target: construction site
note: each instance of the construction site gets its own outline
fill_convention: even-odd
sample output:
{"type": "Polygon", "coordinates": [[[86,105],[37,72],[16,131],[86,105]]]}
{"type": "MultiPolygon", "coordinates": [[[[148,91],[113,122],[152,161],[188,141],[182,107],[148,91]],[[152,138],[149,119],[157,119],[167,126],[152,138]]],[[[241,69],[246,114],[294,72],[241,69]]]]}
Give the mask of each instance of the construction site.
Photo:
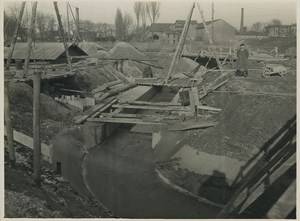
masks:
{"type": "MultiPolygon", "coordinates": [[[[189,7],[179,35],[172,48],[149,47],[157,43],[149,43],[117,41],[112,43],[91,42],[83,41],[80,35],[79,7],[74,14],[67,2],[67,11],[73,17],[75,25],[74,38],[70,40],[68,28],[61,20],[62,11],[57,2],[51,2],[57,23],[60,38],[59,42],[35,42],[36,18],[38,2],[25,2],[18,2],[17,23],[8,47],[4,46],[4,188],[5,218],[128,218],[205,219],[211,218],[296,219],[296,53],[288,53],[288,48],[296,46],[296,40],[287,42],[279,38],[251,39],[239,39],[226,46],[216,45],[217,23],[213,32],[199,3],[188,2],[189,7]],[[187,40],[193,14],[200,14],[202,30],[208,43],[200,44],[187,40]],[[17,42],[26,3],[32,12],[26,42],[17,42]],[[244,44],[249,52],[247,59],[247,71],[245,75],[237,75],[237,69],[240,59],[237,52],[244,44]],[[274,41],[274,49],[268,51],[263,46],[274,41]]],[[[241,34],[244,21],[244,9],[241,11],[241,34]]]]}

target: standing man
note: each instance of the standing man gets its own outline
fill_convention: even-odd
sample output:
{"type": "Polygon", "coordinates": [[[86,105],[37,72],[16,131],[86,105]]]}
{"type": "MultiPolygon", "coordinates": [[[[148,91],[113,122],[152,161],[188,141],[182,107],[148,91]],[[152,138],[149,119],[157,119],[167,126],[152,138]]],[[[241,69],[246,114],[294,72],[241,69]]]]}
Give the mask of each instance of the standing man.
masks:
{"type": "Polygon", "coordinates": [[[249,53],[247,49],[246,49],[244,44],[242,43],[240,46],[239,50],[237,52],[237,76],[240,76],[241,74],[242,73],[246,78],[248,75],[248,61],[249,53]]]}
{"type": "Polygon", "coordinates": [[[143,78],[153,78],[153,75],[151,67],[148,65],[144,68],[143,73],[143,78]]]}

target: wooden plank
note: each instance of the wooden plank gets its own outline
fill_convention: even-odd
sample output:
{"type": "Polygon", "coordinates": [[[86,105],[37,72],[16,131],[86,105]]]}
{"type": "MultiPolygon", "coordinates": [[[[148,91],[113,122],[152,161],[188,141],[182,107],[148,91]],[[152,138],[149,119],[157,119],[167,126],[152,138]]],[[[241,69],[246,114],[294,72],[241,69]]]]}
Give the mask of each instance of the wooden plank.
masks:
{"type": "Polygon", "coordinates": [[[113,89],[105,93],[97,99],[97,101],[101,101],[105,99],[110,96],[112,96],[124,91],[134,87],[138,85],[134,82],[132,83],[130,83],[122,86],[118,88],[113,89]]]}
{"type": "Polygon", "coordinates": [[[117,100],[114,100],[110,102],[104,106],[99,110],[90,117],[93,118],[97,117],[103,112],[112,106],[117,100]]]}
{"type": "Polygon", "coordinates": [[[190,9],[182,31],[181,36],[174,55],[172,61],[166,78],[165,79],[165,83],[167,83],[174,73],[174,70],[177,64],[182,53],[185,40],[187,36],[188,31],[192,16],[194,7],[195,7],[195,3],[192,3],[192,5],[190,9]]]}
{"type": "Polygon", "coordinates": [[[117,97],[119,100],[119,102],[131,102],[136,100],[142,96],[142,95],[147,93],[149,91],[153,90],[151,86],[137,86],[133,88],[124,92],[117,96],[117,97]]]}
{"type": "Polygon", "coordinates": [[[148,106],[142,105],[136,105],[116,104],[111,107],[117,108],[134,109],[141,109],[150,110],[167,111],[189,111],[189,108],[173,106],[169,107],[152,106],[146,105],[148,106]]]}
{"type": "Polygon", "coordinates": [[[17,24],[14,31],[13,37],[11,41],[11,47],[7,58],[6,67],[7,71],[10,67],[10,65],[12,57],[17,39],[21,24],[23,15],[26,2],[27,1],[23,1],[20,8],[19,14],[17,20],[17,24]]]}
{"type": "Polygon", "coordinates": [[[197,87],[192,87],[191,89],[194,96],[195,104],[197,106],[202,106],[200,104],[198,91],[197,87]]]}
{"type": "Polygon", "coordinates": [[[136,101],[128,102],[124,101],[122,102],[118,102],[121,104],[125,104],[140,105],[146,105],[161,106],[181,106],[181,104],[180,103],[164,102],[158,102],[142,101],[136,101]]]}
{"type": "MultiPolygon", "coordinates": [[[[19,132],[15,130],[13,130],[13,133],[14,141],[23,145],[33,150],[33,138],[21,132],[19,132]]],[[[52,146],[50,145],[44,144],[46,143],[41,143],[41,154],[46,158],[44,159],[50,163],[52,163],[52,146]]],[[[5,126],[4,131],[4,135],[7,136],[7,131],[5,126]]]]}
{"type": "Polygon", "coordinates": [[[118,79],[118,80],[106,83],[99,87],[98,87],[90,92],[93,94],[97,94],[95,93],[101,92],[105,90],[109,87],[122,83],[122,81],[118,79]]]}
{"type": "Polygon", "coordinates": [[[98,104],[96,105],[84,112],[82,116],[75,120],[76,125],[77,124],[80,124],[84,122],[88,118],[102,108],[110,102],[115,101],[115,102],[119,99],[113,98],[109,98],[106,100],[102,102],[104,103],[98,104]]]}
{"type": "Polygon", "coordinates": [[[32,10],[30,24],[30,28],[28,29],[27,38],[27,48],[25,56],[24,72],[24,76],[27,76],[29,67],[29,62],[32,49],[31,47],[33,40],[33,36],[35,32],[35,25],[36,17],[37,1],[34,1],[32,6],[32,10]]]}
{"type": "Polygon", "coordinates": [[[180,119],[176,116],[168,116],[153,114],[154,115],[138,114],[134,114],[120,113],[116,113],[112,112],[114,113],[102,113],[101,116],[106,117],[127,118],[135,118],[139,119],[150,118],[157,120],[167,119],[168,120],[176,120],[180,119]]]}
{"type": "Polygon", "coordinates": [[[204,122],[200,123],[194,122],[182,122],[184,123],[179,123],[173,126],[170,126],[168,129],[168,131],[182,131],[196,129],[201,129],[210,127],[218,125],[217,124],[217,122],[204,122]]]}
{"type": "Polygon", "coordinates": [[[100,118],[88,118],[87,121],[91,122],[108,123],[116,123],[131,124],[135,124],[152,125],[167,125],[164,123],[151,121],[147,121],[147,119],[142,119],[144,120],[139,119],[135,119],[129,118],[130,119],[124,118],[115,118],[104,117],[100,118]]]}
{"type": "MultiPolygon", "coordinates": [[[[141,109],[150,110],[167,111],[184,111],[189,112],[190,110],[190,108],[189,107],[177,106],[178,105],[170,106],[159,106],[141,105],[134,105],[120,104],[116,104],[111,106],[114,108],[118,108],[133,109],[141,109]]],[[[217,108],[210,107],[206,106],[199,106],[196,108],[200,110],[217,111],[221,111],[221,109],[217,108]]]]}

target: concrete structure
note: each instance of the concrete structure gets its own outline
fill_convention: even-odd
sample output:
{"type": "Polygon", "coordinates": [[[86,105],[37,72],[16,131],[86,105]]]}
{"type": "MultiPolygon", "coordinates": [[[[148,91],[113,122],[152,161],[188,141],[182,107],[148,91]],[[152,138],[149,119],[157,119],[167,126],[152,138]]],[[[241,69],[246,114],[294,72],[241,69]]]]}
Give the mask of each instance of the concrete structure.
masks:
{"type": "MultiPolygon", "coordinates": [[[[236,30],[236,28],[224,20],[222,19],[219,19],[215,20],[206,22],[206,25],[209,31],[210,30],[212,29],[212,24],[214,27],[214,34],[213,38],[216,44],[222,44],[230,42],[230,40],[234,39],[236,30]]],[[[203,23],[201,23],[197,25],[196,32],[196,39],[197,41],[201,41],[208,42],[208,39],[203,23]]]]}
{"type": "Polygon", "coordinates": [[[61,95],[63,96],[61,98],[57,97],[55,97],[55,100],[60,102],[74,106],[78,108],[82,111],[87,107],[95,106],[95,98],[85,97],[87,98],[80,98],[80,96],[78,95],[75,97],[74,95],[70,96],[61,95]]]}
{"type": "Polygon", "coordinates": [[[296,35],[296,24],[292,24],[290,25],[269,25],[265,27],[266,33],[267,33],[269,37],[295,37],[296,35]]]}

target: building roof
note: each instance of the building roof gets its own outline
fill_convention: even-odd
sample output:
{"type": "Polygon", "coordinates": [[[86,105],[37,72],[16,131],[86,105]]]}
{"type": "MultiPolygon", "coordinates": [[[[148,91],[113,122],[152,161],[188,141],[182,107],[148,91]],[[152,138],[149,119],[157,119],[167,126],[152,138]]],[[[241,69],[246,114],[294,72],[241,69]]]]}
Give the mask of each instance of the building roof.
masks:
{"type": "Polygon", "coordinates": [[[170,32],[171,30],[171,26],[175,24],[172,23],[152,23],[150,27],[148,29],[149,32],[170,32]]]}
{"type": "MultiPolygon", "coordinates": [[[[186,20],[176,20],[175,23],[176,25],[176,23],[185,24],[186,20]]],[[[190,24],[197,24],[197,20],[192,20],[191,19],[190,24]]]]}
{"type": "MultiPolygon", "coordinates": [[[[215,22],[221,20],[219,19],[215,19],[217,20],[208,21],[207,20],[206,25],[209,25],[215,22]]],[[[196,29],[200,29],[204,28],[204,24],[203,23],[199,23],[196,28],[196,29]]]]}
{"type": "MultiPolygon", "coordinates": [[[[64,46],[63,43],[35,43],[33,44],[32,45],[32,50],[31,54],[30,59],[45,60],[56,60],[59,56],[65,52],[64,46]]],[[[27,43],[16,43],[12,57],[12,59],[25,59],[25,57],[27,49],[27,43]]],[[[67,43],[69,49],[72,45],[72,47],[77,47],[82,53],[82,55],[87,55],[87,53],[86,53],[73,43],[67,43]]],[[[4,58],[7,59],[9,52],[11,49],[10,47],[6,47],[5,49],[4,47],[4,58]]]]}

